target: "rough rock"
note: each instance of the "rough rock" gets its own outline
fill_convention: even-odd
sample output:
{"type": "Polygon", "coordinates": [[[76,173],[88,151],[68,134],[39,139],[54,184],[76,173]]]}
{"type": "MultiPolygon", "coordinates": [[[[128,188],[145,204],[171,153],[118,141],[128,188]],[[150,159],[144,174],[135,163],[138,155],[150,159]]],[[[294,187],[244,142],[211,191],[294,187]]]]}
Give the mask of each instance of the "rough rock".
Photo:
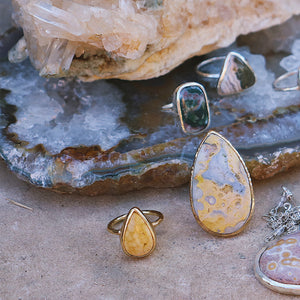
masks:
{"type": "MultiPolygon", "coordinates": [[[[179,0],[78,0],[74,1],[62,0],[13,0],[15,21],[23,28],[30,59],[43,76],[77,76],[82,79],[91,81],[102,78],[118,78],[132,80],[146,79],[159,76],[168,72],[190,57],[206,53],[214,49],[226,46],[233,42],[238,35],[260,30],[282,22],[286,20],[293,15],[300,13],[299,0],[280,1],[276,0],[249,0],[241,1],[227,0],[219,2],[210,0],[191,0],[187,1],[179,0]]],[[[22,57],[22,55],[11,55],[11,57],[22,57]]],[[[23,48],[18,46],[14,51],[23,48]]]]}

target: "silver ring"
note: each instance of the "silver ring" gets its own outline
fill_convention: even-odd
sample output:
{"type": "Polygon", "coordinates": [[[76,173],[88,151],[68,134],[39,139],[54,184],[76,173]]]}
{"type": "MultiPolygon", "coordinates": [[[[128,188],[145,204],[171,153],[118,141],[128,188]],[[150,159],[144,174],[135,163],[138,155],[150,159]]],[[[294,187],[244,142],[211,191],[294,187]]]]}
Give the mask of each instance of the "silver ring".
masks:
{"type": "Polygon", "coordinates": [[[201,84],[194,82],[189,82],[180,85],[176,89],[173,94],[173,99],[172,103],[163,106],[162,111],[174,113],[178,115],[180,120],[181,127],[184,133],[189,134],[196,135],[208,128],[210,121],[210,114],[208,101],[205,89],[201,84]]]}
{"type": "Polygon", "coordinates": [[[299,66],[298,70],[292,71],[293,72],[288,72],[282,75],[276,79],[273,83],[273,88],[278,91],[293,91],[300,90],[300,68],[299,66]],[[295,75],[296,73],[297,75],[297,85],[292,87],[281,87],[278,85],[279,83],[280,82],[291,76],[295,75]]]}
{"type": "Polygon", "coordinates": [[[212,63],[216,61],[223,60],[227,59],[226,58],[226,56],[221,56],[219,57],[214,57],[201,62],[201,63],[197,65],[196,69],[197,73],[203,77],[211,78],[216,79],[218,79],[220,77],[220,73],[208,73],[200,71],[200,69],[207,65],[212,63]]]}
{"type": "Polygon", "coordinates": [[[202,77],[218,79],[217,88],[217,93],[222,96],[225,96],[234,94],[239,93],[249,88],[255,84],[256,80],[255,74],[253,70],[247,61],[243,56],[236,52],[229,52],[226,56],[216,57],[211,58],[201,62],[196,68],[196,72],[202,77]],[[220,60],[224,60],[220,73],[211,73],[203,71],[203,67],[220,60]]]}

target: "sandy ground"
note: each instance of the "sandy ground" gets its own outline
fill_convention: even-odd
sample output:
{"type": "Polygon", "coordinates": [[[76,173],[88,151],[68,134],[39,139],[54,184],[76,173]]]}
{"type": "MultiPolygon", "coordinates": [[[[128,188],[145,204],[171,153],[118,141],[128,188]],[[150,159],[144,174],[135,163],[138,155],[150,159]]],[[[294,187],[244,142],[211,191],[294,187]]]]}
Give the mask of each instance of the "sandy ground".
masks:
{"type": "Polygon", "coordinates": [[[6,168],[4,162],[0,161],[0,300],[13,299],[258,299],[282,299],[290,297],[277,294],[262,286],[255,278],[253,268],[255,255],[264,244],[264,237],[270,232],[261,217],[273,207],[279,199],[282,183],[292,190],[300,204],[300,170],[292,170],[269,180],[254,183],[256,205],[253,217],[244,232],[233,238],[220,238],[214,237],[203,231],[193,217],[189,202],[188,186],[174,189],[150,189],[119,196],[110,196],[86,197],[75,195],[61,195],[34,187],[20,180],[6,168]],[[151,256],[143,259],[133,259],[126,256],[121,249],[118,236],[110,234],[106,229],[107,223],[116,216],[127,212],[133,205],[143,209],[153,209],[161,211],[165,215],[165,219],[156,229],[158,246],[151,256]],[[9,199],[19,202],[33,209],[33,211],[12,204],[9,199]]]}

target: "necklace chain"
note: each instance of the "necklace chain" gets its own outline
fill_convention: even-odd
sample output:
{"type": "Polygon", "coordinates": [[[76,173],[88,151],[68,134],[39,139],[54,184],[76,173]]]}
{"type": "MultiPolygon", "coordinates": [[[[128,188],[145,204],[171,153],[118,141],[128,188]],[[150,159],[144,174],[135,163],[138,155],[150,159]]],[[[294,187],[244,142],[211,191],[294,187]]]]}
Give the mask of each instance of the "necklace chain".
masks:
{"type": "Polygon", "coordinates": [[[268,242],[284,234],[289,234],[297,231],[300,223],[300,206],[294,206],[290,203],[293,201],[293,195],[286,187],[282,187],[283,191],[279,204],[274,208],[267,214],[262,217],[267,221],[267,226],[273,230],[272,234],[265,238],[265,241],[268,242]]]}

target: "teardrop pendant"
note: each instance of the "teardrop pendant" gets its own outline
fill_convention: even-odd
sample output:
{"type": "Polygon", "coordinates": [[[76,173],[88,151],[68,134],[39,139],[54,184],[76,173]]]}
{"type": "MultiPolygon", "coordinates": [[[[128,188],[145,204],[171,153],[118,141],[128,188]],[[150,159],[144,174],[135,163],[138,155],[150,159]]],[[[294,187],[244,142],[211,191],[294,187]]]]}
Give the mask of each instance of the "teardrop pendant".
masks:
{"type": "Polygon", "coordinates": [[[256,257],[255,264],[255,273],[258,280],[267,287],[277,292],[287,294],[296,295],[300,295],[300,232],[298,232],[284,236],[270,243],[260,251],[256,257]]]}
{"type": "Polygon", "coordinates": [[[156,242],[156,236],[151,224],[141,211],[138,208],[134,207],[129,212],[123,226],[122,233],[120,237],[123,250],[127,255],[137,257],[143,257],[148,255],[152,253],[155,248],[156,242]]]}
{"type": "Polygon", "coordinates": [[[208,232],[220,236],[230,236],[239,233],[250,219],[254,206],[254,199],[251,181],[248,171],[242,159],[230,142],[221,135],[211,130],[204,138],[199,147],[196,155],[191,175],[190,196],[191,205],[195,218],[202,228],[208,232]]]}
{"type": "Polygon", "coordinates": [[[255,259],[255,275],[260,282],[268,288],[277,292],[285,294],[300,295],[300,233],[299,229],[300,219],[300,206],[294,206],[295,201],[291,192],[286,187],[282,186],[283,192],[278,205],[271,209],[269,213],[263,216],[264,220],[268,222],[268,227],[273,229],[271,234],[264,239],[268,242],[267,246],[260,250],[255,259]]]}

